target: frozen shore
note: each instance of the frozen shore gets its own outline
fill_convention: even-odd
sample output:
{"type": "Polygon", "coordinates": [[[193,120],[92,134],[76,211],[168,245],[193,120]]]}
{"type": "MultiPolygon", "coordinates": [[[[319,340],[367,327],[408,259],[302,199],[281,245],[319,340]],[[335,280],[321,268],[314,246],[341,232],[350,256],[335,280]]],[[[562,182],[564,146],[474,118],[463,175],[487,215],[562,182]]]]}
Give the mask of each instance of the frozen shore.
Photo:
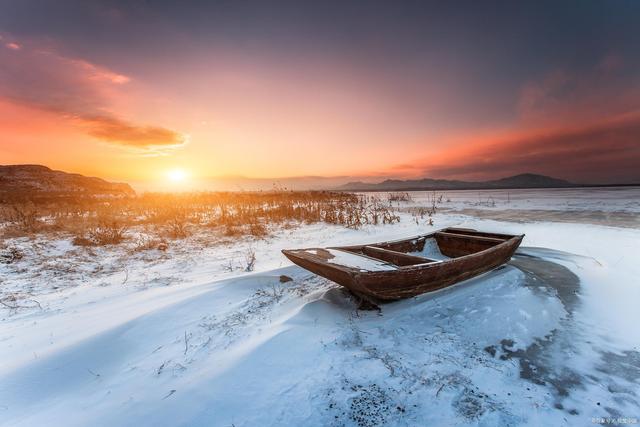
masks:
{"type": "Polygon", "coordinates": [[[130,253],[124,246],[92,249],[73,247],[68,240],[22,239],[4,243],[21,248],[25,257],[11,264],[0,264],[0,295],[21,294],[20,307],[0,306],[0,426],[66,425],[247,426],[590,425],[593,419],[640,418],[640,280],[640,229],[636,226],[640,212],[636,193],[598,194],[605,204],[579,193],[570,207],[558,205],[556,196],[510,195],[509,204],[471,205],[454,198],[434,218],[433,228],[409,212],[422,203],[419,197],[404,205],[401,223],[353,230],[320,224],[278,230],[270,238],[215,244],[193,237],[172,245],[167,252],[130,253]],[[359,311],[342,288],[290,264],[279,252],[284,248],[363,243],[406,237],[453,225],[491,231],[526,234],[525,242],[507,266],[443,291],[383,306],[382,313],[359,311]],[[633,223],[601,225],[579,219],[604,211],[628,215],[633,223]],[[575,212],[576,221],[535,220],[535,210],[575,212]],[[256,256],[255,271],[244,272],[245,255],[250,247],[256,256]],[[279,283],[283,273],[294,281],[279,283]]]}

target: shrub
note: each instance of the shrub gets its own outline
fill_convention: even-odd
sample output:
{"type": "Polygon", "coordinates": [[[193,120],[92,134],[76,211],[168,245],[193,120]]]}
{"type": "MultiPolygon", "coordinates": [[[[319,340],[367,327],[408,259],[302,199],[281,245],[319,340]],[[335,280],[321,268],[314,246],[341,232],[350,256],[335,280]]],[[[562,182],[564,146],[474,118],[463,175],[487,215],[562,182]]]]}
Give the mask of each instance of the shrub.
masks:
{"type": "Polygon", "coordinates": [[[225,226],[224,235],[230,237],[237,237],[242,235],[243,233],[242,228],[234,225],[229,225],[229,224],[225,226]]]}
{"type": "Polygon", "coordinates": [[[264,237],[268,235],[268,233],[267,229],[264,224],[258,223],[253,223],[249,225],[249,234],[255,237],[264,237]]]}
{"type": "Polygon", "coordinates": [[[19,260],[23,258],[24,256],[23,252],[18,249],[14,247],[12,247],[0,252],[0,263],[10,264],[19,260]]]}
{"type": "Polygon", "coordinates": [[[93,241],[83,236],[75,236],[72,240],[72,244],[75,246],[82,246],[84,247],[89,246],[94,246],[95,244],[93,241]]]}
{"type": "Polygon", "coordinates": [[[133,249],[134,252],[138,252],[150,250],[155,250],[166,251],[168,248],[168,244],[165,240],[149,236],[140,236],[136,241],[135,247],[133,249]]]}
{"type": "Polygon", "coordinates": [[[168,221],[168,233],[169,237],[176,239],[186,238],[189,234],[188,229],[188,225],[187,216],[183,211],[172,216],[168,221]]]}
{"type": "Polygon", "coordinates": [[[246,264],[245,271],[248,272],[252,272],[254,269],[256,261],[256,256],[255,251],[253,248],[249,248],[245,254],[245,266],[246,264]]]}
{"type": "Polygon", "coordinates": [[[4,222],[5,226],[2,231],[3,237],[20,237],[41,231],[43,224],[41,220],[41,213],[39,213],[37,208],[34,204],[30,203],[19,203],[3,205],[3,203],[0,203],[0,221],[4,222]]]}
{"type": "Polygon", "coordinates": [[[97,245],[103,246],[101,245],[120,244],[125,238],[125,233],[127,229],[127,226],[121,224],[115,220],[110,220],[108,221],[101,221],[98,226],[92,228],[88,231],[89,239],[97,245]]]}

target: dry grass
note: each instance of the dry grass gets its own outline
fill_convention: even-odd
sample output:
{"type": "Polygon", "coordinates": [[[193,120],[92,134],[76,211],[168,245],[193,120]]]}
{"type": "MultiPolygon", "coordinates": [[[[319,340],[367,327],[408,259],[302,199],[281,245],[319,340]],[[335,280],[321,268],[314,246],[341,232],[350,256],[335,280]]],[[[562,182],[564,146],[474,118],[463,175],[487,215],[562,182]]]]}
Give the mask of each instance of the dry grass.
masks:
{"type": "Polygon", "coordinates": [[[4,224],[2,231],[5,237],[26,236],[53,231],[70,234],[77,245],[84,246],[118,244],[129,238],[127,231],[134,227],[142,227],[155,230],[155,241],[138,244],[141,249],[154,246],[167,239],[182,239],[188,237],[196,227],[206,227],[220,229],[223,234],[230,237],[252,236],[258,238],[267,237],[272,226],[292,227],[296,224],[320,222],[358,228],[368,224],[391,224],[400,220],[391,205],[373,196],[359,196],[348,193],[320,191],[295,192],[291,191],[271,191],[267,192],[220,192],[198,193],[147,193],[135,198],[82,198],[28,197],[5,200],[0,209],[0,224],[4,224]]]}
{"type": "Polygon", "coordinates": [[[409,202],[413,201],[413,199],[411,195],[407,192],[392,192],[387,195],[387,200],[390,202],[409,202]]]}
{"type": "Polygon", "coordinates": [[[428,206],[424,207],[417,207],[409,208],[409,212],[412,214],[413,220],[416,224],[420,224],[420,220],[424,220],[426,216],[426,224],[432,226],[434,225],[433,218],[439,208],[439,205],[443,203],[444,194],[438,194],[434,191],[428,195],[428,206]]]}

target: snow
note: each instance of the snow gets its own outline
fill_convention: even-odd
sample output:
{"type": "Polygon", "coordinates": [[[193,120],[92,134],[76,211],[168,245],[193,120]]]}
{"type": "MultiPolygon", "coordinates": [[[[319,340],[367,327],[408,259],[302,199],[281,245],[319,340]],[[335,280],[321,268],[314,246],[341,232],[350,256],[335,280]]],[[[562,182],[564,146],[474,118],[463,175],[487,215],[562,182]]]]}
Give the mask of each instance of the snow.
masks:
{"type": "Polygon", "coordinates": [[[435,238],[426,238],[425,241],[425,245],[421,251],[415,251],[407,253],[411,255],[419,256],[434,260],[441,261],[446,260],[450,258],[442,254],[438,245],[435,238]]]}
{"type": "Polygon", "coordinates": [[[342,250],[332,249],[325,249],[332,257],[327,260],[331,263],[345,266],[363,271],[388,271],[397,270],[396,266],[390,263],[342,250]]]}
{"type": "MultiPolygon", "coordinates": [[[[216,237],[201,235],[170,243],[169,251],[132,252],[130,247],[75,248],[64,238],[9,239],[3,245],[17,247],[25,254],[19,261],[0,265],[0,299],[16,294],[21,308],[0,307],[0,425],[7,426],[232,426],[244,426],[591,425],[594,418],[637,420],[640,415],[640,281],[640,228],[582,223],[580,219],[600,208],[638,214],[634,190],[568,190],[570,207],[556,191],[511,193],[520,211],[569,209],[579,213],[575,222],[495,220],[450,209],[434,214],[435,228],[405,212],[399,224],[353,230],[320,224],[276,231],[274,236],[264,240],[215,241],[216,237]],[[406,238],[450,225],[527,236],[515,257],[504,267],[447,289],[382,306],[382,313],[357,311],[355,303],[340,287],[291,264],[279,252],[284,248],[362,244],[406,238]],[[256,253],[256,271],[244,272],[244,254],[251,248],[256,253]],[[281,274],[294,279],[280,284],[281,274]]],[[[431,244],[421,255],[436,258],[431,244]]],[[[416,206],[417,197],[404,207],[416,206]]],[[[338,260],[348,253],[336,251],[338,260]]]]}

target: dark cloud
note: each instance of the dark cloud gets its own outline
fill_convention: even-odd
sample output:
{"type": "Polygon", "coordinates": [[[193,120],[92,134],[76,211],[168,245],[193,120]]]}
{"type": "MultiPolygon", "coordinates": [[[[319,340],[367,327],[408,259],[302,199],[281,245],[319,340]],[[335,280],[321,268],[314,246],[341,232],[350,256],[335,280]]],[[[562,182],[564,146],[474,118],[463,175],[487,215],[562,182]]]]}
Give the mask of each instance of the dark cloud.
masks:
{"type": "Polygon", "coordinates": [[[589,67],[579,69],[559,68],[546,73],[540,78],[525,83],[519,93],[517,109],[522,122],[544,124],[562,121],[575,123],[579,121],[592,123],[610,116],[634,110],[640,106],[640,80],[636,74],[637,67],[625,66],[623,58],[617,54],[610,53],[604,56],[589,67]]]}
{"type": "MultiPolygon", "coordinates": [[[[614,48],[625,60],[625,67],[638,67],[638,17],[640,1],[570,1],[501,2],[489,5],[472,0],[451,2],[370,0],[365,2],[330,0],[312,2],[291,0],[259,1],[217,1],[187,0],[183,1],[65,0],[46,2],[36,0],[0,1],[0,27],[18,34],[56,38],[75,55],[100,63],[117,64],[150,80],[158,70],[171,72],[158,77],[160,82],[169,74],[178,74],[196,57],[199,64],[210,66],[213,75],[216,58],[224,65],[228,52],[257,62],[253,70],[274,65],[291,70],[299,69],[306,64],[340,64],[354,70],[354,74],[371,80],[372,89],[400,97],[398,109],[411,105],[405,115],[415,114],[417,122],[430,131],[472,129],[513,119],[513,95],[527,82],[559,67],[581,70],[598,62],[614,48]]],[[[602,66],[615,66],[615,60],[602,66]]]]}

